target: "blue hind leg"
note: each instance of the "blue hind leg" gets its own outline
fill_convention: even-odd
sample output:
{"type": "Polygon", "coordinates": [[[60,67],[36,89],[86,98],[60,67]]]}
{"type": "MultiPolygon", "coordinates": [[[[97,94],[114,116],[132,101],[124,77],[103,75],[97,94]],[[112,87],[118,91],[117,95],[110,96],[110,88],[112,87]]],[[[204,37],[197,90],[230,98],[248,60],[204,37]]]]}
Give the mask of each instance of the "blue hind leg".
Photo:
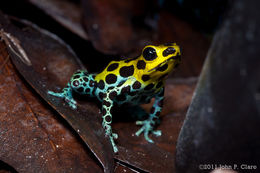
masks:
{"type": "Polygon", "coordinates": [[[61,93],[57,93],[52,91],[48,91],[48,94],[58,97],[66,99],[65,100],[69,105],[72,109],[76,109],[77,108],[76,103],[76,102],[73,98],[72,93],[72,89],[70,83],[70,81],[65,88],[64,87],[61,93]]]}
{"type": "Polygon", "coordinates": [[[75,91],[80,94],[87,94],[91,92],[92,92],[91,86],[90,85],[90,81],[93,81],[93,77],[90,75],[88,75],[87,71],[83,70],[82,70],[73,74],[73,75],[65,88],[64,87],[61,93],[57,93],[52,91],[48,91],[48,94],[52,95],[57,97],[64,98],[71,108],[75,109],[77,108],[76,103],[76,102],[73,98],[73,94],[72,96],[73,91],[75,91]]]}

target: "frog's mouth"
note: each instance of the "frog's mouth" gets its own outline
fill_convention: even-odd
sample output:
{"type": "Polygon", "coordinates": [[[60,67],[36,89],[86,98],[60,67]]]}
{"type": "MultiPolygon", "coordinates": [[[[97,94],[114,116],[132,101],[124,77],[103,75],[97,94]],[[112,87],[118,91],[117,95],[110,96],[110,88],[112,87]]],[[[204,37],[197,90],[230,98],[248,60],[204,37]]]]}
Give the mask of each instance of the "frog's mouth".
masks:
{"type": "Polygon", "coordinates": [[[174,60],[180,59],[180,55],[176,55],[178,56],[173,56],[167,59],[155,67],[148,71],[149,72],[156,70],[160,70],[159,69],[164,67],[164,65],[166,65],[169,61],[174,60]]]}

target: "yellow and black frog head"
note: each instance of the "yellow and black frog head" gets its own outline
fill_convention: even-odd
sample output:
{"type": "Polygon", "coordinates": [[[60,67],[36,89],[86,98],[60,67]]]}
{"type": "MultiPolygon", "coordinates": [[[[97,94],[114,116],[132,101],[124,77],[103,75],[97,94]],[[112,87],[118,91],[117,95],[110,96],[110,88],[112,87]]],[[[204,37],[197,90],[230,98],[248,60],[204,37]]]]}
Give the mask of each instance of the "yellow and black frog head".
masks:
{"type": "Polygon", "coordinates": [[[154,79],[164,78],[166,76],[175,68],[180,64],[181,60],[180,56],[181,54],[179,46],[175,43],[170,43],[166,44],[157,46],[152,45],[148,45],[144,48],[140,57],[138,58],[139,60],[137,63],[137,69],[138,67],[139,66],[145,66],[143,73],[145,73],[154,79]]]}
{"type": "Polygon", "coordinates": [[[147,85],[150,83],[158,82],[165,78],[171,71],[179,65],[181,60],[180,57],[181,54],[179,46],[174,43],[170,44],[158,45],[159,46],[151,45],[145,46],[140,56],[136,58],[130,58],[125,60],[117,61],[111,61],[104,70],[100,73],[96,75],[95,79],[98,83],[101,80],[107,82],[105,83],[109,85],[113,85],[117,86],[120,82],[125,80],[129,78],[134,78],[144,84],[147,85]]]}

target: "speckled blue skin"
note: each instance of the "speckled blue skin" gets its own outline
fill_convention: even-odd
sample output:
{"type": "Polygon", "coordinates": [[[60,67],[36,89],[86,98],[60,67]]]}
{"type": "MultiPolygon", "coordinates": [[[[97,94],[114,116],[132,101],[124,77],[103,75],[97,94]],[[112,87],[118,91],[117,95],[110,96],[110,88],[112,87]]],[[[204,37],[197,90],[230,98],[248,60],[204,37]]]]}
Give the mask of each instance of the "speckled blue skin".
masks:
{"type": "Polygon", "coordinates": [[[119,152],[114,141],[119,135],[113,133],[111,128],[112,118],[111,109],[115,103],[119,106],[126,103],[133,105],[137,105],[150,102],[151,98],[155,98],[155,100],[148,119],[141,121],[137,121],[136,124],[142,126],[136,133],[137,137],[143,132],[146,140],[152,143],[154,142],[149,138],[148,134],[152,133],[158,136],[162,135],[160,130],[155,131],[154,127],[158,122],[159,115],[162,109],[164,96],[164,84],[165,78],[180,62],[180,52],[179,47],[175,44],[166,44],[168,45],[152,46],[145,47],[142,54],[139,58],[119,61],[111,61],[108,65],[101,73],[95,74],[90,74],[86,71],[82,70],[75,73],[68,84],[62,91],[62,93],[56,93],[48,90],[49,94],[59,97],[64,98],[67,103],[74,109],[76,109],[76,102],[73,98],[73,91],[83,95],[87,95],[89,97],[95,97],[102,102],[102,115],[103,120],[102,125],[105,130],[106,136],[108,136],[115,152],[119,152]]]}
{"type": "MultiPolygon", "coordinates": [[[[104,89],[100,89],[97,82],[94,80],[95,74],[88,74],[87,71],[82,70],[74,73],[70,81],[64,89],[62,93],[56,93],[48,90],[48,94],[63,98],[73,109],[77,109],[76,103],[72,95],[73,91],[78,93],[82,95],[86,95],[89,97],[96,97],[100,101],[107,104],[103,104],[102,110],[103,114],[103,121],[102,125],[105,129],[107,134],[110,138],[114,151],[117,152],[118,150],[113,139],[117,139],[118,135],[112,132],[111,124],[112,122],[112,118],[111,109],[114,103],[117,103],[119,106],[125,103],[132,105],[137,105],[147,103],[149,103],[154,96],[156,99],[153,106],[154,110],[147,120],[143,121],[137,121],[136,124],[139,125],[144,125],[135,133],[138,137],[143,131],[146,140],[152,143],[154,142],[148,137],[149,132],[151,132],[157,136],[161,136],[161,131],[152,131],[153,127],[157,122],[158,116],[158,112],[161,112],[162,106],[158,103],[162,102],[163,98],[164,88],[161,89],[159,93],[154,93],[154,90],[144,91],[144,86],[142,86],[138,89],[134,89],[131,87],[127,88],[122,84],[127,81],[122,78],[112,85],[104,85],[104,89]],[[114,92],[116,92],[114,99],[109,98],[109,95],[114,92]],[[123,101],[120,101],[120,97],[124,96],[127,98],[123,101]],[[124,92],[122,94],[122,89],[127,90],[124,92]],[[107,93],[105,98],[103,93],[107,93]],[[121,84],[121,87],[116,87],[121,84]],[[105,109],[106,113],[103,112],[105,109]]],[[[134,78],[130,80],[135,80],[134,78]]]]}

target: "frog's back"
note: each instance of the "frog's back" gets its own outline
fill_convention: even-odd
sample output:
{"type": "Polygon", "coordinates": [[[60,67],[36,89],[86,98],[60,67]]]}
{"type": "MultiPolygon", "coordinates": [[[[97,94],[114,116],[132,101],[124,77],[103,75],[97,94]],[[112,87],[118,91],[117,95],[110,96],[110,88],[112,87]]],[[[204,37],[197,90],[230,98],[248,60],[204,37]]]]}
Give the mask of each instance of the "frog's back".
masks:
{"type": "Polygon", "coordinates": [[[127,78],[132,77],[134,76],[135,70],[135,62],[133,61],[128,62],[127,60],[122,60],[120,61],[111,61],[104,70],[100,73],[96,75],[95,79],[99,84],[99,82],[103,83],[104,82],[107,88],[111,87],[115,87],[121,82],[126,80],[127,78]]]}
{"type": "Polygon", "coordinates": [[[146,100],[144,99],[140,99],[140,96],[149,98],[158,93],[163,88],[164,84],[165,77],[180,63],[179,55],[180,55],[179,47],[175,44],[168,45],[161,45],[157,46],[149,45],[144,48],[140,57],[118,61],[111,61],[104,70],[100,73],[96,75],[95,79],[97,86],[96,94],[100,101],[102,100],[102,96],[112,89],[116,90],[121,96],[123,102],[129,102],[138,103],[138,100],[146,100]],[[139,95],[139,99],[138,96],[135,95],[139,95]]]}
{"type": "Polygon", "coordinates": [[[121,88],[125,86],[128,88],[123,90],[123,94],[125,95],[129,93],[131,89],[130,87],[131,83],[128,79],[136,80],[135,73],[136,72],[135,68],[136,64],[135,61],[123,60],[119,61],[111,61],[104,70],[100,73],[96,75],[95,80],[97,83],[96,95],[97,95],[100,101],[99,95],[103,95],[109,91],[110,90],[119,90],[123,89],[121,88]]]}

